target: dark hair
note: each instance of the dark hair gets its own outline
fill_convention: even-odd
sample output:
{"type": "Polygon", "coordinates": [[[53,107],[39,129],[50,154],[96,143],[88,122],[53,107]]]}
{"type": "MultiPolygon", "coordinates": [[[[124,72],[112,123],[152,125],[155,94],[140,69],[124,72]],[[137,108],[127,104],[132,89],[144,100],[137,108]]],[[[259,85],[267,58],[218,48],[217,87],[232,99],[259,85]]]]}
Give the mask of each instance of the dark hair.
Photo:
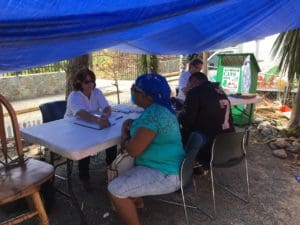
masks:
{"type": "Polygon", "coordinates": [[[199,81],[208,81],[208,79],[206,75],[204,73],[200,72],[196,72],[194,73],[189,77],[189,81],[190,81],[194,78],[198,80],[199,81]]]}
{"type": "Polygon", "coordinates": [[[203,64],[203,61],[200,59],[196,58],[192,60],[191,60],[189,64],[189,68],[191,66],[196,66],[200,64],[203,64]]]}
{"type": "MultiPolygon", "coordinates": [[[[94,81],[95,83],[96,77],[93,71],[89,70],[88,68],[84,68],[84,69],[79,70],[76,75],[74,80],[73,81],[73,89],[77,91],[79,90],[82,91],[82,83],[88,75],[89,76],[90,76],[93,81],[94,81]]],[[[96,85],[94,82],[94,88],[96,85]]]]}

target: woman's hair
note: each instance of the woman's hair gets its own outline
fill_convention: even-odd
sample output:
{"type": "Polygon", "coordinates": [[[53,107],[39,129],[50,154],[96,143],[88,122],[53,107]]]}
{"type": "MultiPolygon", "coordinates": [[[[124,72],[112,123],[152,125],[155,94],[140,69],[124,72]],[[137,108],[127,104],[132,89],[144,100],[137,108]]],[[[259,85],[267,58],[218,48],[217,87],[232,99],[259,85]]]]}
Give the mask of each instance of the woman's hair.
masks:
{"type": "Polygon", "coordinates": [[[171,90],[166,79],[162,76],[158,74],[143,74],[138,77],[135,82],[135,86],[139,89],[147,96],[151,97],[155,103],[159,104],[169,109],[169,111],[175,114],[175,112],[171,105],[171,99],[170,101],[171,94],[171,90]]]}
{"type": "Polygon", "coordinates": [[[79,70],[75,77],[75,79],[73,81],[73,89],[77,91],[79,90],[82,91],[82,83],[86,78],[88,76],[92,77],[91,78],[94,82],[94,88],[96,85],[95,83],[96,77],[93,71],[92,71],[87,68],[82,68],[84,69],[79,70]]]}

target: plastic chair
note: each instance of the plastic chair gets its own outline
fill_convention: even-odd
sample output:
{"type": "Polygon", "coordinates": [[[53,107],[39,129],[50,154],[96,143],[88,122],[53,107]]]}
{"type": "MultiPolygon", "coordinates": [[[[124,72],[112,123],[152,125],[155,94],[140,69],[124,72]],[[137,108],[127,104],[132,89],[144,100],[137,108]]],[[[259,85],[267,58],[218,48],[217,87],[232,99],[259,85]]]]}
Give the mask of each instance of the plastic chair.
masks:
{"type": "MultiPolygon", "coordinates": [[[[79,214],[82,222],[82,224],[86,224],[86,220],[84,215],[78,203],[74,194],[72,186],[71,177],[73,162],[72,160],[66,159],[66,161],[60,162],[56,164],[55,165],[55,161],[60,160],[61,158],[62,157],[50,151],[50,163],[55,166],[54,167],[55,169],[65,164],[67,164],[67,177],[64,177],[57,174],[55,174],[55,177],[68,182],[68,193],[66,193],[58,188],[54,188],[53,182],[54,184],[55,180],[53,179],[51,183],[49,183],[47,188],[49,191],[49,193],[45,193],[46,197],[45,197],[51,206],[54,199],[54,194],[53,189],[64,196],[70,199],[71,199],[79,214]]],[[[57,120],[64,118],[64,115],[66,111],[67,101],[63,100],[59,100],[61,101],[55,101],[42,104],[39,107],[42,115],[43,123],[45,123],[57,120]]]]}
{"type": "Polygon", "coordinates": [[[42,114],[43,123],[45,123],[60,119],[62,119],[63,118],[66,111],[66,104],[67,104],[65,100],[60,100],[62,101],[55,101],[42,104],[39,107],[42,114]]]}
{"type": "Polygon", "coordinates": [[[198,207],[189,205],[186,204],[185,196],[184,194],[187,187],[192,183],[193,183],[193,165],[198,152],[202,144],[203,144],[202,137],[199,133],[193,132],[190,136],[187,144],[186,151],[186,155],[182,163],[180,171],[180,188],[182,200],[183,204],[177,202],[165,200],[163,199],[154,199],[162,202],[179,206],[183,206],[185,214],[186,224],[189,225],[189,219],[187,211],[187,208],[191,208],[201,210],[198,207]]]}
{"type": "Polygon", "coordinates": [[[42,201],[39,192],[41,185],[51,179],[54,174],[54,167],[48,163],[29,158],[24,158],[23,148],[17,118],[14,110],[11,104],[0,94],[0,129],[1,145],[2,157],[0,157],[0,179],[1,183],[0,188],[0,205],[10,203],[22,198],[26,198],[30,210],[22,215],[10,219],[0,224],[16,224],[36,216],[38,216],[40,224],[46,225],[49,224],[47,215],[42,201]],[[6,137],[5,122],[9,122],[10,119],[14,135],[13,140],[8,140],[6,137]],[[8,118],[4,118],[4,112],[3,107],[8,113],[8,118]],[[14,147],[10,146],[14,140],[14,147]],[[16,149],[16,152],[12,151],[16,149]]]}
{"type": "Polygon", "coordinates": [[[245,199],[235,192],[224,186],[220,184],[216,183],[219,186],[241,200],[247,203],[249,202],[249,184],[248,167],[247,163],[245,143],[248,130],[244,132],[236,132],[220,134],[215,138],[212,148],[212,152],[210,164],[210,169],[212,189],[213,200],[214,216],[215,218],[216,214],[215,189],[214,185],[215,183],[214,168],[221,168],[225,169],[239,164],[241,164],[244,160],[247,191],[247,198],[245,199]]]}
{"type": "MultiPolygon", "coordinates": [[[[54,101],[42,104],[39,106],[42,116],[43,123],[45,123],[57,120],[64,118],[64,115],[66,111],[66,107],[67,103],[65,100],[62,100],[58,101],[54,101]]],[[[55,159],[56,161],[55,155],[57,155],[51,152],[50,153],[50,161],[53,166],[55,159]]],[[[61,166],[59,165],[58,165],[54,167],[56,168],[57,166],[61,166]]]]}

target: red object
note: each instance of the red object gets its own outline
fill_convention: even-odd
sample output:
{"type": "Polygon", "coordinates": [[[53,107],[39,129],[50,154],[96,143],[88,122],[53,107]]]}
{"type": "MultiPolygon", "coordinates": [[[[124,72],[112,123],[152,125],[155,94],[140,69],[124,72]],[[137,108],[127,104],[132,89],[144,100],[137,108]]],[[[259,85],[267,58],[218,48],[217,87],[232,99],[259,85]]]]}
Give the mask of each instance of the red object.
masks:
{"type": "Polygon", "coordinates": [[[278,109],[282,112],[290,112],[293,110],[291,108],[286,105],[283,105],[278,109]]]}

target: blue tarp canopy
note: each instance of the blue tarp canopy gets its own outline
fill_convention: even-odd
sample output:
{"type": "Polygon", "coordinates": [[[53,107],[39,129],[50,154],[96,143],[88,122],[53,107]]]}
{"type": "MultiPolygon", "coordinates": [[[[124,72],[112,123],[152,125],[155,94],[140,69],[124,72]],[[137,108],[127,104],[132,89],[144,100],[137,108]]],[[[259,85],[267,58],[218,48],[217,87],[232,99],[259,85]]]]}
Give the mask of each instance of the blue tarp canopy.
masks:
{"type": "Polygon", "coordinates": [[[71,58],[97,50],[105,48],[110,48],[126,52],[150,54],[184,54],[201,52],[205,50],[227,47],[280,32],[286,31],[300,27],[300,0],[150,0],[43,0],[1,0],[0,5],[0,72],[11,71],[16,71],[31,67],[71,58]]]}

